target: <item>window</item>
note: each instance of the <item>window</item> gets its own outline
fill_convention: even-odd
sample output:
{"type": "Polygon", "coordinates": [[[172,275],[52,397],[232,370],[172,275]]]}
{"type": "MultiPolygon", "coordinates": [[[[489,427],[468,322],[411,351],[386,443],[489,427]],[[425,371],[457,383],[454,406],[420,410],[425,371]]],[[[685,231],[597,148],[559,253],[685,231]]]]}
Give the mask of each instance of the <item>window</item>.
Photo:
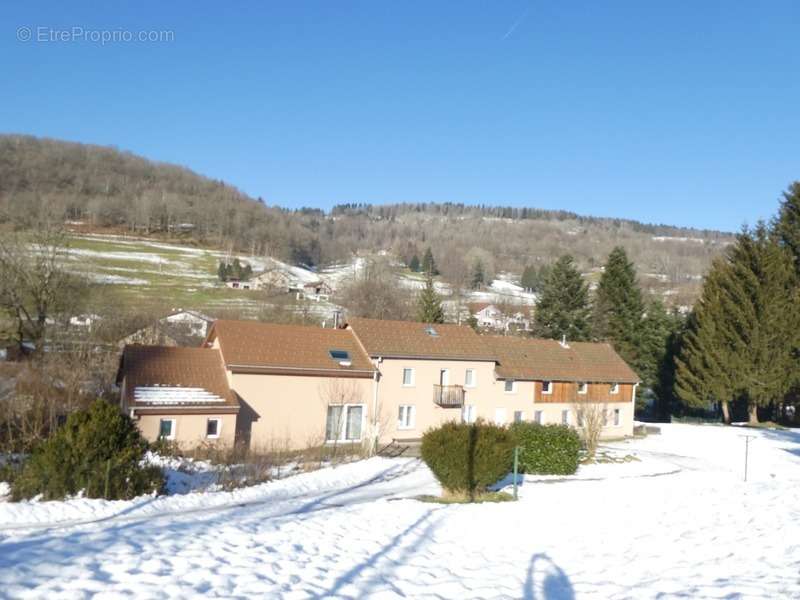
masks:
{"type": "Polygon", "coordinates": [[[425,333],[426,333],[431,336],[435,337],[439,335],[435,328],[433,326],[429,326],[425,329],[425,333]]]}
{"type": "Polygon", "coordinates": [[[614,415],[614,426],[620,426],[621,422],[621,413],[620,409],[614,409],[613,413],[614,415]]]}
{"type": "Polygon", "coordinates": [[[441,369],[440,372],[439,378],[439,382],[441,386],[445,386],[449,385],[449,370],[447,369],[441,369]]]}
{"type": "Polygon", "coordinates": [[[402,386],[414,386],[414,369],[410,368],[403,368],[403,381],[402,386]]]}
{"type": "Polygon", "coordinates": [[[517,423],[522,422],[524,419],[524,415],[523,411],[514,411],[514,422],[517,423]]]}
{"type": "Polygon", "coordinates": [[[534,422],[538,424],[543,424],[543,411],[541,410],[537,410],[535,411],[534,412],[534,422]]]}
{"type": "Polygon", "coordinates": [[[414,429],[415,425],[415,407],[412,405],[399,405],[398,424],[398,429],[405,430],[414,429]]]}
{"type": "Polygon", "coordinates": [[[588,384],[584,382],[579,382],[578,385],[578,394],[582,394],[583,395],[587,394],[588,390],[588,384]]]}
{"type": "Polygon", "coordinates": [[[582,411],[578,411],[577,416],[577,422],[579,427],[584,427],[584,416],[582,411]]]}
{"type": "Polygon", "coordinates": [[[221,419],[217,418],[207,418],[206,437],[211,439],[215,439],[219,437],[221,428],[221,419]]]}
{"type": "Polygon", "coordinates": [[[619,384],[617,383],[612,383],[610,389],[610,394],[614,395],[619,393],[619,384]]]}
{"type": "Polygon", "coordinates": [[[542,384],[542,394],[551,394],[552,392],[552,383],[549,381],[543,381],[542,384]]]}
{"type": "Polygon", "coordinates": [[[608,425],[608,415],[609,411],[605,409],[602,411],[603,425],[604,427],[608,425]]]}
{"type": "Polygon", "coordinates": [[[332,349],[334,350],[329,350],[329,354],[332,359],[339,361],[346,361],[351,359],[348,351],[342,350],[332,349]]]}
{"type": "Polygon", "coordinates": [[[476,421],[477,417],[476,409],[475,405],[464,405],[462,415],[463,421],[466,423],[473,423],[476,421]]]}
{"type": "Polygon", "coordinates": [[[569,410],[562,410],[561,419],[561,423],[564,425],[569,425],[570,421],[569,416],[569,410]]]}
{"type": "Polygon", "coordinates": [[[159,438],[162,439],[173,440],[175,437],[175,419],[161,419],[159,426],[159,438]]]}
{"type": "Polygon", "coordinates": [[[332,405],[328,407],[326,429],[326,441],[331,442],[338,441],[357,442],[361,440],[364,409],[364,405],[332,405]]]}
{"type": "Polygon", "coordinates": [[[466,369],[465,374],[465,387],[475,387],[476,383],[475,373],[474,369],[466,369]]]}
{"type": "Polygon", "coordinates": [[[504,391],[507,393],[511,393],[515,392],[515,380],[511,379],[506,379],[504,382],[504,391]]]}
{"type": "Polygon", "coordinates": [[[506,423],[506,408],[496,408],[495,413],[495,424],[502,425],[506,423]]]}

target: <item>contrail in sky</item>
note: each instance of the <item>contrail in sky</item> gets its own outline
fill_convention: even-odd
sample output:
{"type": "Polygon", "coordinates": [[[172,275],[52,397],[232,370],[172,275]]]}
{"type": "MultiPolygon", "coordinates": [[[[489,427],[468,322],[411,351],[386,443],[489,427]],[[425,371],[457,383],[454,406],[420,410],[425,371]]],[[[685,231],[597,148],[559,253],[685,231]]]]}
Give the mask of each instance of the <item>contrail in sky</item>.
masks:
{"type": "Polygon", "coordinates": [[[528,5],[521,15],[517,19],[502,38],[502,40],[508,39],[514,32],[517,28],[525,19],[528,15],[530,10],[530,5],[528,5]]]}

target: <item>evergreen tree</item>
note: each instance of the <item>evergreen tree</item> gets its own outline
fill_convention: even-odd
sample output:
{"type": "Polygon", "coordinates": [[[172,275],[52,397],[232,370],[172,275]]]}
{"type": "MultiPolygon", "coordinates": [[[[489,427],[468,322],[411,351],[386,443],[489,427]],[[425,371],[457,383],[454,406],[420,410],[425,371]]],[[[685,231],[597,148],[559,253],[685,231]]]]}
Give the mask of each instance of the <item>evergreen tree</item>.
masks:
{"type": "Polygon", "coordinates": [[[588,285],[584,282],[580,273],[577,269],[571,256],[565,254],[550,269],[542,287],[536,307],[533,334],[538,337],[553,339],[560,339],[565,336],[570,340],[577,341],[588,340],[590,331],[589,322],[590,313],[588,285]]]}
{"type": "Polygon", "coordinates": [[[549,267],[547,265],[543,265],[538,268],[532,265],[527,265],[524,269],[522,274],[520,283],[523,288],[532,290],[536,292],[540,292],[549,271],[549,267]]]}
{"type": "Polygon", "coordinates": [[[682,348],[688,320],[678,313],[674,311],[669,317],[668,327],[669,331],[664,344],[664,348],[657,366],[656,378],[653,388],[655,416],[661,420],[668,421],[678,408],[679,400],[675,392],[676,374],[676,359],[679,355],[682,348]]]}
{"type": "Polygon", "coordinates": [[[252,277],[252,273],[253,273],[251,265],[249,263],[245,264],[242,270],[242,279],[244,280],[248,280],[252,277]]]}
{"type": "Polygon", "coordinates": [[[218,276],[221,282],[225,282],[229,279],[228,273],[228,267],[224,261],[220,261],[218,269],[218,276]]]}
{"type": "Polygon", "coordinates": [[[420,294],[418,300],[418,320],[425,323],[444,323],[444,313],[440,297],[435,290],[432,276],[429,272],[425,287],[420,294]]]}
{"type": "Polygon", "coordinates": [[[234,258],[232,264],[229,268],[229,272],[232,278],[238,280],[242,280],[242,267],[240,262],[238,258],[234,258]]]}
{"type": "Polygon", "coordinates": [[[730,417],[728,402],[742,398],[747,404],[750,422],[758,422],[758,409],[780,400],[797,380],[795,365],[800,314],[797,310],[797,279],[791,255],[774,239],[770,237],[765,226],[761,224],[754,230],[744,230],[723,260],[716,261],[707,277],[677,364],[676,392],[687,406],[703,406],[711,402],[721,402],[726,422],[730,417]]]}
{"type": "Polygon", "coordinates": [[[695,304],[694,309],[689,319],[680,354],[676,359],[676,373],[675,392],[684,405],[690,408],[708,408],[711,404],[719,403],[722,409],[724,422],[730,422],[729,401],[733,394],[732,385],[729,379],[729,372],[725,368],[726,360],[724,342],[715,325],[724,318],[719,301],[723,275],[726,266],[722,260],[715,261],[705,279],[700,299],[695,304]]]}
{"type": "Polygon", "coordinates": [[[641,291],[637,284],[635,268],[629,260],[623,247],[615,247],[610,254],[598,286],[594,302],[593,325],[594,336],[601,340],[610,341],[618,352],[637,372],[642,369],[639,347],[642,330],[644,307],[641,291]]]}
{"type": "Polygon", "coordinates": [[[420,266],[420,261],[417,255],[415,254],[414,254],[411,259],[409,263],[409,269],[413,272],[419,272],[421,267],[420,266]]]}
{"type": "Polygon", "coordinates": [[[638,356],[637,372],[642,380],[643,393],[639,397],[643,402],[649,400],[650,395],[655,402],[655,411],[663,418],[667,417],[673,404],[674,369],[670,369],[669,364],[674,362],[674,355],[679,341],[677,336],[683,325],[683,318],[675,313],[669,314],[660,299],[653,299],[647,305],[645,315],[642,322],[638,356]]]}
{"type": "Polygon", "coordinates": [[[480,258],[475,260],[473,265],[471,277],[471,285],[473,289],[479,289],[481,285],[485,284],[485,274],[483,262],[480,258]]]}
{"type": "Polygon", "coordinates": [[[791,254],[793,258],[796,270],[800,275],[800,180],[791,184],[788,190],[783,194],[784,198],[781,204],[778,216],[773,223],[773,229],[781,243],[791,254]]]}
{"type": "Polygon", "coordinates": [[[433,255],[431,247],[428,247],[425,252],[423,257],[422,264],[422,271],[430,275],[437,275],[438,271],[436,265],[433,255]]]}

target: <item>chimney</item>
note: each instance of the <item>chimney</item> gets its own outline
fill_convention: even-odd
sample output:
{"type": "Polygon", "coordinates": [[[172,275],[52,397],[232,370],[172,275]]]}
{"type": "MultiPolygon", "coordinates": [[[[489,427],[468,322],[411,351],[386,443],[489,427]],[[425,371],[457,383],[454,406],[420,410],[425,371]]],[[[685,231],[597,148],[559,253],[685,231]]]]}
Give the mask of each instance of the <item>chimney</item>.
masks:
{"type": "Polygon", "coordinates": [[[561,347],[567,349],[565,348],[569,348],[569,345],[567,344],[566,335],[562,335],[562,339],[560,342],[561,347]]]}

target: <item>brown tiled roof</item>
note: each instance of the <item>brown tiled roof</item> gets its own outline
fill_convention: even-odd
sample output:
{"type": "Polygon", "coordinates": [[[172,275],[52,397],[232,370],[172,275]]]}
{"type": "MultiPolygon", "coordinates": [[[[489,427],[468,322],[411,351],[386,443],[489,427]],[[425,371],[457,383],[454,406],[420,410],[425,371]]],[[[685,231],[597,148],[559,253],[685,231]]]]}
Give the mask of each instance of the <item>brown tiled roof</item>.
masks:
{"type": "Polygon", "coordinates": [[[371,377],[374,371],[371,361],[359,345],[351,331],[311,326],[276,324],[250,321],[217,320],[207,335],[206,345],[218,339],[224,362],[228,368],[235,371],[273,372],[330,375],[333,371],[345,376],[371,377]],[[340,359],[331,357],[330,350],[344,350],[349,354],[350,366],[342,365],[340,359]]]}
{"type": "Polygon", "coordinates": [[[486,308],[493,305],[492,303],[488,302],[478,302],[474,303],[469,303],[467,306],[470,312],[473,314],[477,313],[486,308]]]}
{"type": "Polygon", "coordinates": [[[428,325],[418,322],[353,318],[346,323],[354,332],[370,356],[470,360],[494,360],[494,353],[470,327],[451,324],[440,324],[428,325]],[[437,335],[431,335],[426,330],[431,326],[437,335]]]}
{"type": "Polygon", "coordinates": [[[239,406],[229,387],[221,356],[219,350],[208,348],[193,348],[131,345],[124,348],[117,378],[118,382],[125,378],[126,404],[134,406],[138,404],[134,400],[134,391],[136,387],[151,387],[158,386],[190,388],[200,388],[223,399],[225,405],[239,406]]]}
{"type": "Polygon", "coordinates": [[[530,380],[637,383],[640,378],[615,351],[610,344],[603,343],[569,342],[566,349],[558,341],[506,336],[483,336],[483,340],[497,355],[499,363],[495,369],[499,377],[530,380]]]}

